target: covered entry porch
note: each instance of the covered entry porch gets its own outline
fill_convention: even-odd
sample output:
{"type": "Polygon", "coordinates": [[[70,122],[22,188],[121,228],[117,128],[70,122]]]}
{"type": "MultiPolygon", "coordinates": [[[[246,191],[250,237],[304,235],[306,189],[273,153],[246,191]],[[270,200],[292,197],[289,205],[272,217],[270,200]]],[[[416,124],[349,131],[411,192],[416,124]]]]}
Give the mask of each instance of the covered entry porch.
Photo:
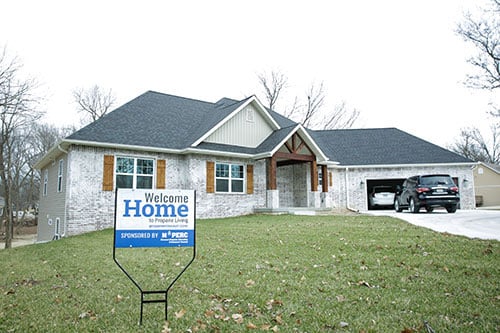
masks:
{"type": "Polygon", "coordinates": [[[328,191],[331,180],[325,160],[318,153],[322,156],[322,152],[308,144],[308,138],[296,132],[287,139],[270,157],[266,159],[266,207],[258,210],[278,212],[280,211],[287,212],[293,211],[299,213],[307,214],[312,210],[327,210],[331,208],[331,200],[328,200],[328,191]],[[324,162],[318,166],[318,161],[324,162]]]}

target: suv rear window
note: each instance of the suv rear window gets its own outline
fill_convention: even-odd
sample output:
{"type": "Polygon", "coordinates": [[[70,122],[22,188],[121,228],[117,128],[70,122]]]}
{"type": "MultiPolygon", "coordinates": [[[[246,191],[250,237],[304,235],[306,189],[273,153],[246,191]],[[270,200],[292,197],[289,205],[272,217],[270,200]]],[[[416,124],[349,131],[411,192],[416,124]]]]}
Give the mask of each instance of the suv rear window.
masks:
{"type": "Polygon", "coordinates": [[[422,176],[420,180],[420,184],[423,185],[454,185],[454,183],[450,176],[442,175],[433,175],[431,176],[422,176]]]}

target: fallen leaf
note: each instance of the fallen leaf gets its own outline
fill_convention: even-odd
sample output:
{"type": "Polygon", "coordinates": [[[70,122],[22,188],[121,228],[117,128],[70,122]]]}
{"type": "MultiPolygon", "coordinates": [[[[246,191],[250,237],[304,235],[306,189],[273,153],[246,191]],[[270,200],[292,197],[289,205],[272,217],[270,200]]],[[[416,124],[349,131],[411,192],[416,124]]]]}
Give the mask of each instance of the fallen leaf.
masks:
{"type": "Polygon", "coordinates": [[[239,324],[242,324],[243,322],[243,316],[240,314],[234,314],[231,316],[234,321],[239,324]]]}
{"type": "Polygon", "coordinates": [[[252,323],[248,323],[246,326],[247,329],[255,329],[259,328],[254,324],[252,323]]]}
{"type": "Polygon", "coordinates": [[[371,286],[368,282],[364,281],[360,281],[356,284],[359,286],[365,286],[369,288],[371,288],[371,286]]]}
{"type": "Polygon", "coordinates": [[[346,301],[346,298],[342,295],[337,295],[336,297],[338,302],[342,302],[346,301]]]}
{"type": "Polygon", "coordinates": [[[251,280],[247,280],[245,284],[245,285],[247,288],[252,286],[255,285],[255,281],[254,281],[250,279],[251,280]]]}
{"type": "Polygon", "coordinates": [[[183,309],[179,310],[181,311],[175,312],[175,315],[176,319],[180,319],[181,318],[186,314],[187,310],[183,309]]]}

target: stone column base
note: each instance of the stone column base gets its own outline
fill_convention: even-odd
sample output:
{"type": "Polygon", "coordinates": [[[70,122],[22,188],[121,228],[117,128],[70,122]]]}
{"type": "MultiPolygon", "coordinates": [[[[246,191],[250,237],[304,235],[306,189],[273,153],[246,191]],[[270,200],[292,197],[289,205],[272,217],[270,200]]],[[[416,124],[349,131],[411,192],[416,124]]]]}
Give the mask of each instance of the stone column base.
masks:
{"type": "Polygon", "coordinates": [[[279,208],[279,190],[267,190],[266,202],[267,208],[272,209],[273,209],[279,208]]]}

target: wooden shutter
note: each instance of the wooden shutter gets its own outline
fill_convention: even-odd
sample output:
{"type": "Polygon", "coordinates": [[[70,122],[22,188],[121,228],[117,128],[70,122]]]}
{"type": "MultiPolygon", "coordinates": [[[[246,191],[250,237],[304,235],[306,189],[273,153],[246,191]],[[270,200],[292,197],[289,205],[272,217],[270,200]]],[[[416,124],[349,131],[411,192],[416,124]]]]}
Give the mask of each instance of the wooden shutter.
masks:
{"type": "Polygon", "coordinates": [[[156,188],[159,189],[165,189],[166,187],[166,160],[157,160],[156,180],[156,188]]]}
{"type": "Polygon", "coordinates": [[[206,192],[209,193],[213,193],[215,192],[215,188],[214,184],[215,180],[215,173],[214,162],[208,161],[206,163],[206,192]]]}
{"type": "Polygon", "coordinates": [[[113,191],[114,183],[113,179],[114,177],[114,156],[112,155],[104,155],[103,174],[102,190],[105,191],[113,191]]]}
{"type": "Polygon", "coordinates": [[[329,187],[332,187],[333,183],[333,179],[332,172],[328,172],[328,176],[329,180],[328,178],[329,183],[329,187]]]}
{"type": "Polygon", "coordinates": [[[247,165],[246,173],[247,179],[246,178],[247,184],[247,194],[253,194],[254,189],[253,182],[253,165],[247,165]]]}

